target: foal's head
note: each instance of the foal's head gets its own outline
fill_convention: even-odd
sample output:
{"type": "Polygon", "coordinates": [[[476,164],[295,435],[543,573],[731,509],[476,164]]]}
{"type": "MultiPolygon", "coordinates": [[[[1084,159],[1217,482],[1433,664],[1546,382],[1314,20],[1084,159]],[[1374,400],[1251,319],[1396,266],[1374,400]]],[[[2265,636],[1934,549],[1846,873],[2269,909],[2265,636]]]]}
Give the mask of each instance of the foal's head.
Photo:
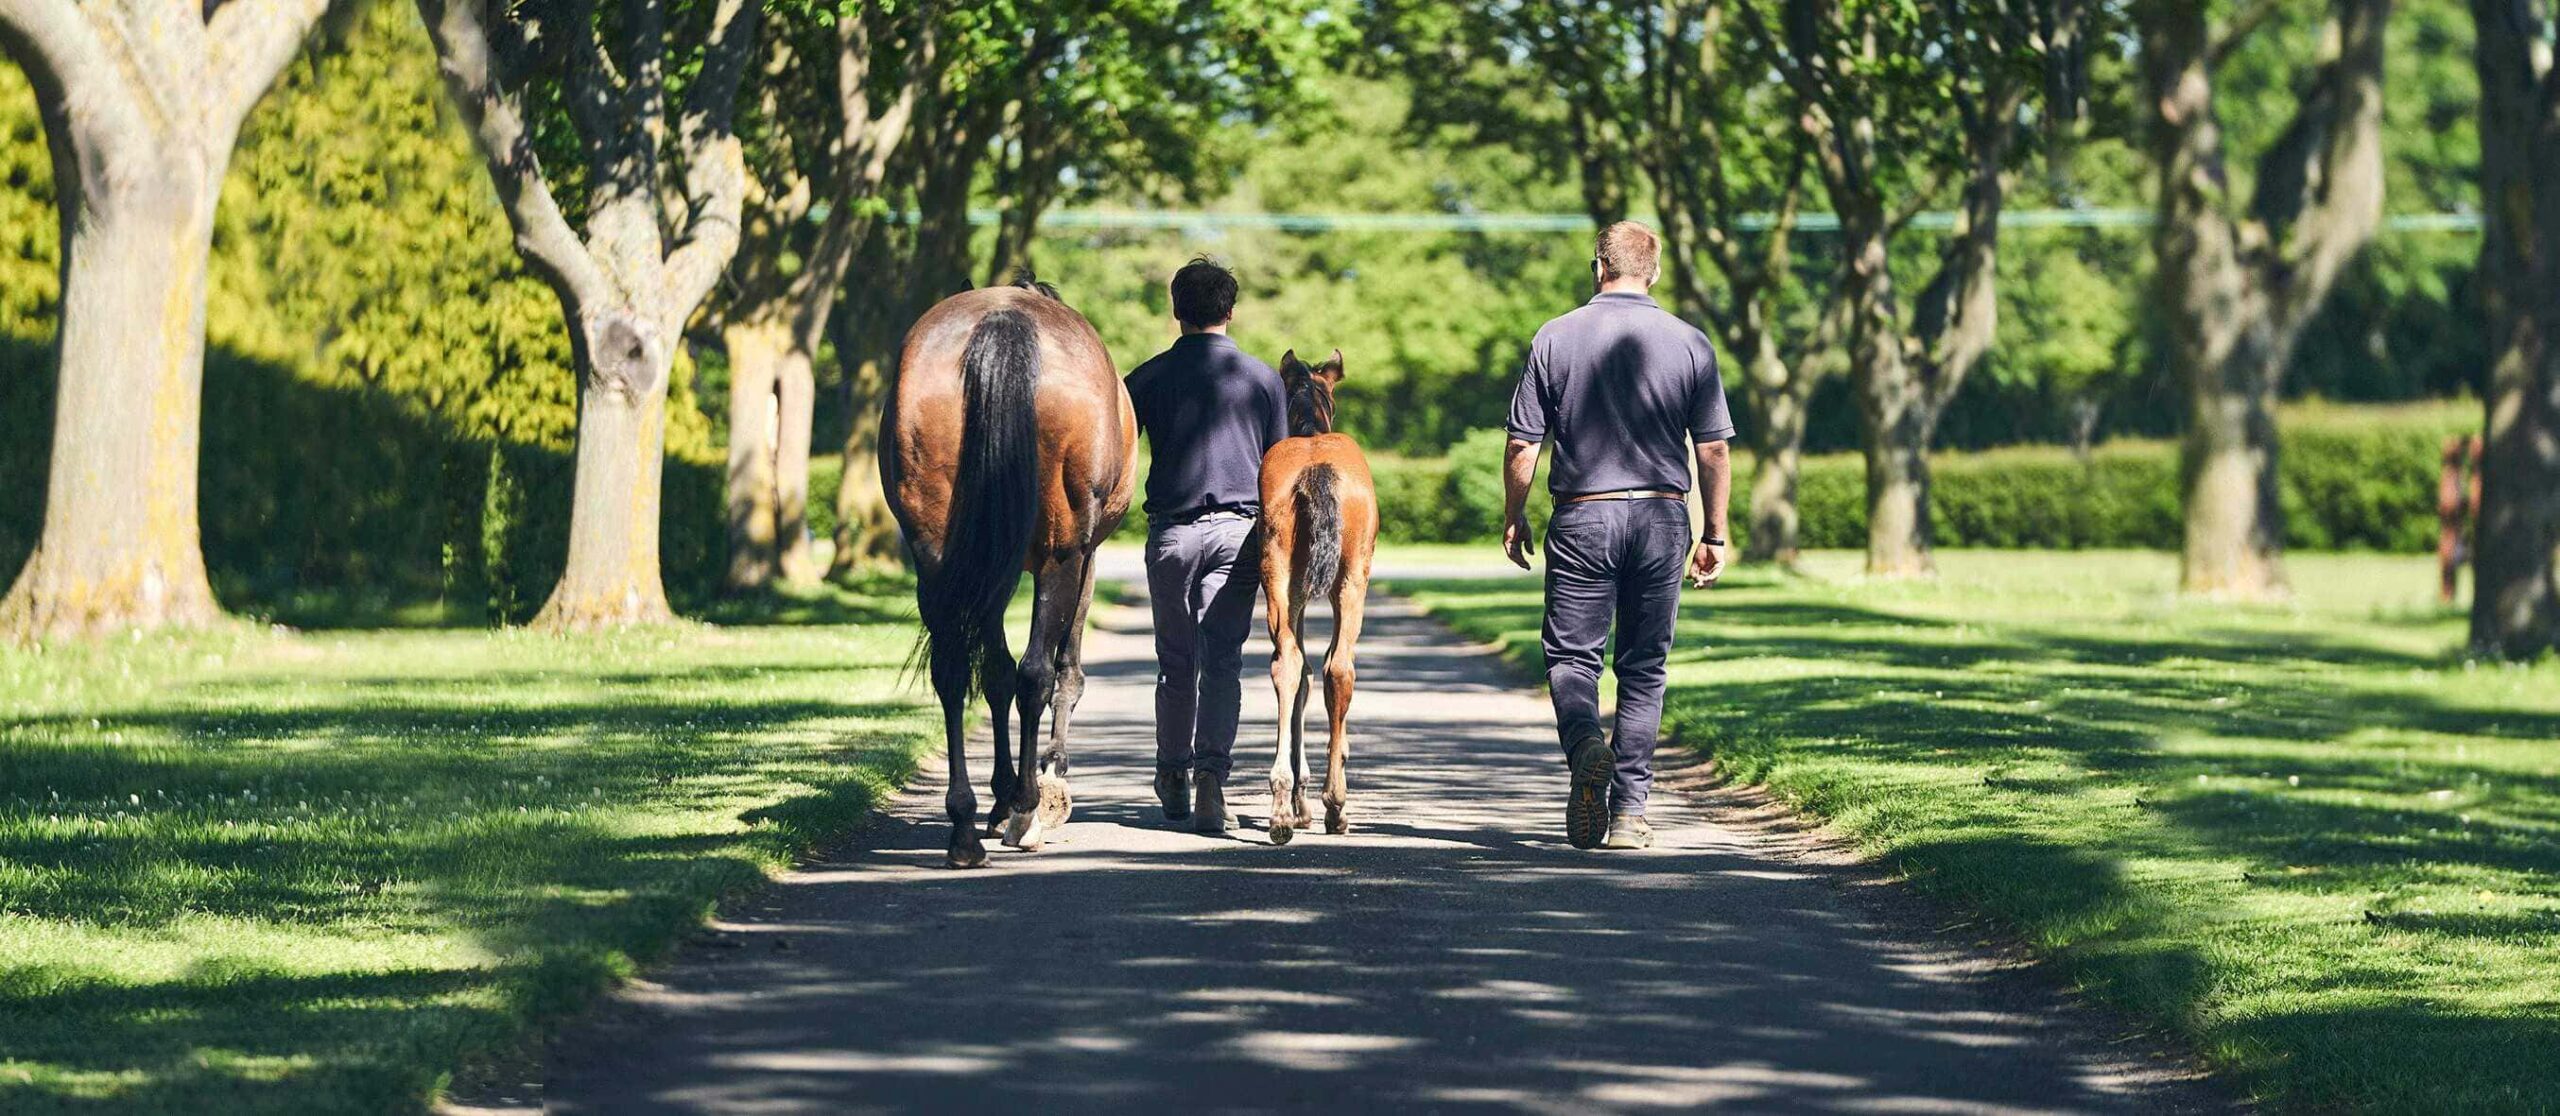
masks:
{"type": "Polygon", "coordinates": [[[1293,437],[1329,433],[1335,430],[1335,409],[1334,390],[1343,377],[1343,356],[1337,348],[1321,363],[1311,366],[1300,360],[1292,350],[1284,354],[1280,372],[1286,392],[1290,433],[1293,437]]]}

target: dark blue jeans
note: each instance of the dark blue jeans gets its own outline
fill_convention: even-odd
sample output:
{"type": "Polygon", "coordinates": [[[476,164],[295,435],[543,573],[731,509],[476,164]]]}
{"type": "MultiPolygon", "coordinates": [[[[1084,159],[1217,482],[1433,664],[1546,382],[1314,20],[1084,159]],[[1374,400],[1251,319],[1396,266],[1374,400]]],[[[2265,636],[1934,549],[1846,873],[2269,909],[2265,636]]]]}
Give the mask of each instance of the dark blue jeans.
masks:
{"type": "Polygon", "coordinates": [[[1256,519],[1239,514],[1215,513],[1187,523],[1152,525],[1145,555],[1159,669],[1156,681],[1157,766],[1160,771],[1188,769],[1224,778],[1231,770],[1231,754],[1240,715],[1242,650],[1252,625],[1254,603],[1259,594],[1260,560],[1256,519]]]}
{"type": "Polygon", "coordinates": [[[1613,745],[1617,765],[1610,796],[1612,811],[1640,815],[1646,811],[1664,697],[1667,658],[1671,647],[1690,542],[1686,502],[1668,499],[1596,501],[1558,506],[1546,532],[1545,614],[1542,638],[1548,681],[1561,740],[1568,749],[1575,740],[1600,732],[1599,682],[1603,649],[1616,629],[1612,668],[1619,687],[1613,745]]]}

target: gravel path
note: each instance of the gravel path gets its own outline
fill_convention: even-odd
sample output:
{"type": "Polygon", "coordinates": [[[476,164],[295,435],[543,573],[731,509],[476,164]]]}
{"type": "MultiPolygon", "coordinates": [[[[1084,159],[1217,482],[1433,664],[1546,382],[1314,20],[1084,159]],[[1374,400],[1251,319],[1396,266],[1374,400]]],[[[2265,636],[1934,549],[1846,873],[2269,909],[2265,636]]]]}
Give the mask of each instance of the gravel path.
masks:
{"type": "MultiPolygon", "coordinates": [[[[1931,933],[1932,909],[1733,790],[1708,788],[1694,770],[1655,796],[1658,847],[1642,854],[1577,852],[1561,842],[1562,775],[1544,701],[1493,658],[1400,603],[1380,598],[1371,611],[1355,712],[1350,836],[1307,833],[1276,849],[1254,828],[1220,839],[1162,824],[1150,796],[1152,654],[1142,611],[1102,606],[1087,645],[1091,684],[1075,726],[1075,819],[1037,855],[991,847],[992,866],[972,873],[943,870],[940,773],[929,773],[853,844],[787,878],[555,1044],[553,1063],[521,1102],[569,1112],[1101,1112],[1450,1111],[1580,1113],[1716,1106],[1737,1111],[2193,1111],[2219,1105],[2200,1084],[1993,954],[1931,933]]],[[[1273,709],[1260,642],[1250,654],[1235,803],[1250,826],[1263,822],[1273,709]]]]}

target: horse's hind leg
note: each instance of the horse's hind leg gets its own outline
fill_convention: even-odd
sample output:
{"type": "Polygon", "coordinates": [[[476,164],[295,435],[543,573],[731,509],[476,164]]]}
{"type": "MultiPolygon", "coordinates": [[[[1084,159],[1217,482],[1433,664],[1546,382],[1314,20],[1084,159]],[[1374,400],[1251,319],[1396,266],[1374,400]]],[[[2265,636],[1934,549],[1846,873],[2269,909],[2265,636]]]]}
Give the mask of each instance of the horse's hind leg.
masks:
{"type": "Polygon", "coordinates": [[[1019,665],[1015,692],[1020,716],[1019,765],[1012,810],[1003,840],[1006,845],[1031,851],[1040,848],[1048,831],[1066,820],[1071,804],[1063,771],[1043,773],[1037,760],[1039,719],[1057,694],[1060,660],[1071,622],[1080,611],[1077,592],[1085,585],[1085,563],[1078,557],[1044,561],[1036,572],[1031,632],[1019,665]]]}
{"type": "Polygon", "coordinates": [[[991,803],[987,817],[986,837],[1002,834],[1011,814],[1016,796],[1014,771],[1009,763],[1011,743],[1009,720],[1017,684],[1016,663],[1009,650],[1001,617],[989,623],[989,634],[978,663],[979,687],[989,706],[994,758],[991,768],[991,803]]]}
{"type": "Polygon", "coordinates": [[[963,717],[967,697],[970,663],[965,649],[936,647],[930,666],[931,679],[944,710],[947,752],[946,814],[952,828],[947,847],[946,863],[952,868],[975,868],[985,864],[985,849],[975,827],[976,802],[967,775],[965,727],[963,717]]]}
{"type": "Polygon", "coordinates": [[[1336,619],[1335,631],[1325,664],[1326,692],[1329,720],[1328,768],[1322,796],[1326,809],[1325,828],[1330,835],[1346,833],[1348,825],[1344,810],[1347,798],[1347,714],[1354,690],[1356,646],[1362,624],[1365,602],[1365,578],[1352,576],[1347,570],[1335,589],[1334,600],[1336,619]]]}
{"type": "Polygon", "coordinates": [[[1050,738],[1040,757],[1040,766],[1045,776],[1057,778],[1062,788],[1068,767],[1067,746],[1072,715],[1083,694],[1086,677],[1082,662],[1082,639],[1087,629],[1096,571],[1093,548],[1087,548],[1077,559],[1082,569],[1075,607],[1066,627],[1059,654],[1056,691],[1052,701],[1050,738]]]}
{"type": "Polygon", "coordinates": [[[1276,547],[1265,551],[1263,572],[1267,622],[1273,647],[1271,671],[1278,709],[1274,760],[1269,774],[1272,798],[1268,834],[1273,844],[1286,844],[1306,819],[1292,810],[1291,800],[1297,796],[1293,741],[1298,720],[1291,713],[1304,705],[1304,658],[1296,622],[1299,609],[1291,598],[1292,570],[1284,549],[1276,547]]]}

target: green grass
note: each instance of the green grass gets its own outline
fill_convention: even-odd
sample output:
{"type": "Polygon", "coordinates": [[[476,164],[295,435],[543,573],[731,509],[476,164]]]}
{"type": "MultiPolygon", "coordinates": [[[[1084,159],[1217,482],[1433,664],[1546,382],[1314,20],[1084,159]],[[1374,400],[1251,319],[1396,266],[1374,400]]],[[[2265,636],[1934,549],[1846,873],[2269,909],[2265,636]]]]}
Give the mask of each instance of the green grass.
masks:
{"type": "Polygon", "coordinates": [[[695,927],[719,897],[756,884],[814,843],[844,831],[905,774],[936,723],[899,676],[911,632],[902,584],[883,582],[860,594],[832,592],[725,614],[726,621],[788,620],[804,626],[676,627],[572,639],[505,630],[293,634],[241,625],[185,636],[0,652],[0,1110],[379,1112],[423,1108],[457,1067],[505,1053],[695,927]]]}
{"type": "MultiPolygon", "coordinates": [[[[2298,604],[2245,609],[2176,599],[2174,558],[2154,554],[1945,552],[1934,584],[1865,583],[1852,555],[1818,554],[1803,578],[1747,568],[1711,594],[1691,594],[1675,655],[1668,719],[1678,738],[1838,829],[1927,888],[1990,916],[2092,992],[2184,1037],[2250,1095],[2287,1110],[2560,1111],[2560,661],[2522,667],[2464,663],[2460,615],[2435,606],[2427,559],[2301,555],[2290,560],[2298,604]]],[[[1470,635],[1501,641],[1517,661],[1535,664],[1539,599],[1534,581],[1402,585],[1470,635]]]]}

